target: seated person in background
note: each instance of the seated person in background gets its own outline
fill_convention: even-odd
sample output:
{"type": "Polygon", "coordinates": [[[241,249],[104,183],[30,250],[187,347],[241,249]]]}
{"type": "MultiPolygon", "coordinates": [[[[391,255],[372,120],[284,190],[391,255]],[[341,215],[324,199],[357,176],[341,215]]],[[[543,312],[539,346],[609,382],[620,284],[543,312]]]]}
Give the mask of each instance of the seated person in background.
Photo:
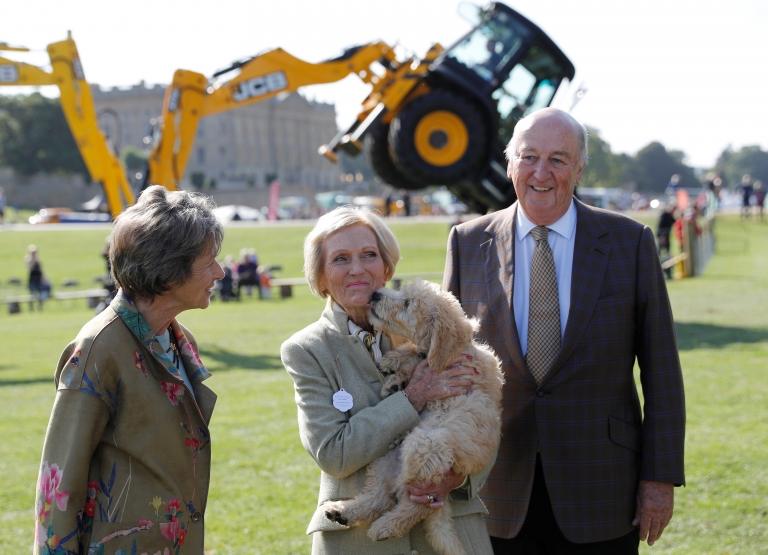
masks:
{"type": "Polygon", "coordinates": [[[223,301],[227,301],[240,298],[236,289],[235,274],[233,270],[233,260],[231,256],[226,256],[223,265],[224,276],[218,283],[218,288],[220,299],[223,301]]]}
{"type": "Polygon", "coordinates": [[[253,250],[241,249],[241,260],[238,264],[237,268],[238,280],[238,298],[242,293],[242,288],[245,287],[247,295],[251,297],[253,287],[259,287],[260,283],[258,269],[258,260],[253,250]]]}

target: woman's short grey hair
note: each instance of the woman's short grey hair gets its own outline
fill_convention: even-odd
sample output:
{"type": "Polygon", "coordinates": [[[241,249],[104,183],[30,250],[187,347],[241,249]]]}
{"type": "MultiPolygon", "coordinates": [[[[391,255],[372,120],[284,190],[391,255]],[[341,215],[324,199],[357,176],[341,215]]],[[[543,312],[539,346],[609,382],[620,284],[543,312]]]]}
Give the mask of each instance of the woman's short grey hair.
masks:
{"type": "Polygon", "coordinates": [[[304,273],[311,291],[318,296],[325,298],[329,294],[319,286],[324,270],[324,254],[323,247],[326,239],[331,235],[343,229],[356,225],[364,225],[371,229],[377,240],[378,248],[386,269],[386,280],[390,279],[394,275],[395,269],[400,257],[399,245],[394,235],[382,218],[368,209],[350,206],[341,206],[320,217],[314,227],[307,236],[304,243],[304,273]]]}
{"type": "Polygon", "coordinates": [[[199,194],[182,191],[169,191],[158,185],[148,187],[142,192],[136,204],[130,207],[116,218],[109,244],[109,258],[114,279],[130,297],[149,300],[184,282],[190,275],[193,263],[198,257],[206,252],[218,253],[223,239],[223,228],[212,212],[214,205],[211,200],[199,194]]]}

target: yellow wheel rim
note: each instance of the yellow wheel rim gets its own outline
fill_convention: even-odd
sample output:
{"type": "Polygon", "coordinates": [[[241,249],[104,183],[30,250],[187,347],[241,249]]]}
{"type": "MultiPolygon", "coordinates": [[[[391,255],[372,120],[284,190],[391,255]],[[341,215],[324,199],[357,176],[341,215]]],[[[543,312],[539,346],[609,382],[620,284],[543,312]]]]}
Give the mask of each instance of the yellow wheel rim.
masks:
{"type": "Polygon", "coordinates": [[[441,167],[449,166],[459,161],[465,154],[468,146],[469,138],[467,128],[462,119],[452,112],[441,110],[429,113],[420,120],[415,129],[415,147],[420,157],[428,164],[441,167]]]}

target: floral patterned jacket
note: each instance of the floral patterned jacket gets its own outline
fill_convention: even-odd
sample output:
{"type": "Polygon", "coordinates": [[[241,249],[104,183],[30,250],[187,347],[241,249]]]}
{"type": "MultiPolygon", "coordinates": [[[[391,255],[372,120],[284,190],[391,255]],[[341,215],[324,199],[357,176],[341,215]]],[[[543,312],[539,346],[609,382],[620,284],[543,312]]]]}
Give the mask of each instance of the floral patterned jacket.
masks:
{"type": "Polygon", "coordinates": [[[57,392],[45,438],[37,489],[34,554],[154,554],[204,553],[204,516],[209,484],[211,450],[208,425],[217,396],[201,382],[209,376],[198,355],[194,338],[174,320],[170,326],[176,349],[166,354],[133,304],[121,291],[108,308],[88,322],[61,355],[55,376],[57,392]],[[194,390],[193,396],[178,375],[174,356],[180,356],[194,390]]]}

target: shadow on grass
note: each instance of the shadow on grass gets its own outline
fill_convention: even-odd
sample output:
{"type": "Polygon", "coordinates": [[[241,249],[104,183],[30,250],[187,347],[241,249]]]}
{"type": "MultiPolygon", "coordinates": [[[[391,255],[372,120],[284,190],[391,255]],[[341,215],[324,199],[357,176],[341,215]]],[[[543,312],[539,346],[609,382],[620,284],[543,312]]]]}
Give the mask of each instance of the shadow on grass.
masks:
{"type": "Polygon", "coordinates": [[[679,350],[692,350],[700,348],[721,348],[736,343],[756,343],[768,341],[768,331],[760,329],[726,326],[691,322],[675,323],[678,345],[679,350]]]}
{"type": "Polygon", "coordinates": [[[16,379],[0,380],[0,387],[13,386],[25,385],[29,385],[43,383],[49,384],[54,388],[54,381],[52,376],[47,377],[43,377],[23,379],[16,379]]]}
{"type": "Polygon", "coordinates": [[[283,367],[280,357],[275,355],[245,355],[240,353],[218,348],[220,349],[201,349],[200,354],[204,364],[209,363],[217,363],[216,372],[226,371],[234,369],[255,370],[273,370],[282,369],[283,367]]]}

